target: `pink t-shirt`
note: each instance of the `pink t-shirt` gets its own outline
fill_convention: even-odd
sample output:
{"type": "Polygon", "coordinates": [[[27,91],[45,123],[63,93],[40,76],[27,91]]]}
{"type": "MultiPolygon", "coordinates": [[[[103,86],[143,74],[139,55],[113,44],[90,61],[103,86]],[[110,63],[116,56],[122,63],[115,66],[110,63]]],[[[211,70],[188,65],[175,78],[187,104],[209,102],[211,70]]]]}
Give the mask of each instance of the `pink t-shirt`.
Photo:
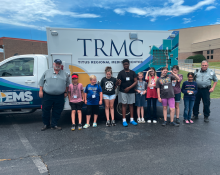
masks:
{"type": "Polygon", "coordinates": [[[69,101],[73,103],[78,103],[82,101],[82,96],[81,92],[83,89],[83,87],[81,83],[77,83],[79,84],[77,85],[70,84],[69,87],[69,89],[68,90],[70,94],[70,98],[69,101]]]}

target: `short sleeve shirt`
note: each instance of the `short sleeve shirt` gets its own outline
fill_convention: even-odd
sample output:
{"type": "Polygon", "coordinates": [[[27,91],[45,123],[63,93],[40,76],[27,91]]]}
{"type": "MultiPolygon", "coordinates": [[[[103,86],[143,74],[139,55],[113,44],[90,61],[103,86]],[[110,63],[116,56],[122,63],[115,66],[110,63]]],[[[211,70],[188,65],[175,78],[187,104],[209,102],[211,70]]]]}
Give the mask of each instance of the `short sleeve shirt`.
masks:
{"type": "MultiPolygon", "coordinates": [[[[178,94],[182,92],[181,91],[180,85],[183,78],[183,75],[182,74],[178,74],[179,79],[179,83],[177,80],[173,80],[172,84],[174,89],[174,94],[178,94]]],[[[169,76],[174,76],[171,74],[169,74],[169,76]]]]}
{"type": "Polygon", "coordinates": [[[58,74],[56,74],[53,68],[51,68],[44,72],[44,73],[41,78],[39,82],[39,86],[42,86],[44,91],[49,94],[52,95],[60,95],[65,92],[66,88],[67,87],[68,87],[70,83],[70,79],[68,74],[65,71],[61,70],[60,70],[58,74]]]}
{"type": "MultiPolygon", "coordinates": [[[[125,70],[123,70],[119,72],[117,79],[120,79],[121,81],[120,89],[119,90],[120,92],[124,92],[124,91],[126,88],[131,86],[134,82],[134,80],[137,76],[135,72],[131,70],[129,72],[125,72],[125,70]]],[[[135,93],[135,87],[131,88],[133,89],[130,89],[128,93],[135,93]]]]}
{"type": "Polygon", "coordinates": [[[160,88],[160,97],[163,99],[169,98],[173,98],[175,96],[174,94],[174,90],[172,86],[172,80],[175,80],[175,77],[174,76],[166,75],[165,77],[161,77],[157,80],[156,84],[156,88],[160,88]]]}
{"type": "Polygon", "coordinates": [[[81,91],[83,90],[83,87],[81,83],[79,83],[76,85],[71,84],[70,83],[69,88],[68,90],[70,94],[70,98],[69,101],[73,103],[78,103],[82,101],[82,95],[81,91]]]}
{"type": "Polygon", "coordinates": [[[101,81],[101,85],[103,93],[103,94],[110,95],[111,95],[115,94],[115,90],[116,78],[112,77],[109,79],[108,80],[105,76],[104,79],[103,77],[101,81]]]}
{"type": "MultiPolygon", "coordinates": [[[[135,88],[136,90],[140,90],[142,92],[146,90],[147,90],[147,83],[145,81],[139,82],[141,81],[138,81],[136,87],[135,88]]],[[[137,92],[136,91],[136,93],[137,93],[137,92]]]]}
{"type": "MultiPolygon", "coordinates": [[[[154,86],[153,88],[147,87],[147,93],[146,98],[158,98],[157,94],[157,90],[154,86]]],[[[149,80],[149,76],[147,81],[148,83],[149,84],[156,85],[156,82],[154,76],[152,76],[151,81],[150,83],[148,80],[149,80]]],[[[158,77],[157,78],[158,80],[158,77]]]]}
{"type": "Polygon", "coordinates": [[[102,92],[102,90],[101,86],[100,86],[97,84],[94,85],[88,84],[85,89],[85,93],[87,93],[87,105],[99,105],[100,96],[100,92],[102,92]]]}

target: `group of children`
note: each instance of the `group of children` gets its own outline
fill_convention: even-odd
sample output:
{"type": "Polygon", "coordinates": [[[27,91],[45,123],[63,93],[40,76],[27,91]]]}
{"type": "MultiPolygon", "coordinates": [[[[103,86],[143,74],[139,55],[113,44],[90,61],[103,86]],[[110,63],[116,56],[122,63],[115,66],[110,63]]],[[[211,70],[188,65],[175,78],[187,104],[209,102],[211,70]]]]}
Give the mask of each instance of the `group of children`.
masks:
{"type": "MultiPolygon", "coordinates": [[[[195,98],[197,91],[197,85],[194,81],[194,73],[190,72],[188,74],[188,81],[183,82],[182,89],[180,86],[183,77],[179,72],[179,66],[173,66],[172,71],[168,71],[167,67],[163,67],[161,70],[161,77],[158,77],[155,69],[152,66],[147,72],[145,78],[146,81],[143,80],[144,76],[143,72],[138,72],[138,80],[135,89],[135,104],[137,107],[137,123],[145,123],[144,114],[144,105],[147,100],[147,123],[157,123],[157,100],[162,103],[163,107],[163,111],[164,121],[162,126],[167,126],[167,104],[170,108],[170,117],[171,125],[175,126],[179,126],[180,121],[179,118],[179,111],[180,113],[179,105],[181,98],[181,92],[184,93],[184,121],[186,124],[194,122],[191,119],[192,109],[194,104],[195,98]],[[174,123],[174,116],[176,110],[176,120],[174,123]],[[151,114],[151,103],[153,107],[153,111],[151,114]]],[[[116,98],[115,90],[121,83],[121,81],[116,79],[117,78],[112,77],[112,67],[106,67],[105,72],[106,76],[102,79],[100,85],[97,84],[97,80],[95,75],[90,75],[90,82],[92,83],[87,85],[84,91],[82,84],[78,82],[78,74],[72,74],[72,83],[69,87],[68,97],[72,111],[71,115],[72,121],[72,125],[71,130],[76,130],[75,117],[77,110],[79,124],[78,125],[78,129],[86,128],[90,127],[90,120],[92,113],[94,116],[93,127],[97,127],[97,121],[99,109],[99,105],[102,105],[102,100],[104,100],[105,106],[105,112],[107,120],[106,126],[115,126],[114,111],[114,102],[116,98]],[[86,123],[83,127],[82,125],[82,114],[81,109],[84,102],[87,106],[86,123]],[[111,122],[110,119],[110,114],[111,116],[111,122]]]]}

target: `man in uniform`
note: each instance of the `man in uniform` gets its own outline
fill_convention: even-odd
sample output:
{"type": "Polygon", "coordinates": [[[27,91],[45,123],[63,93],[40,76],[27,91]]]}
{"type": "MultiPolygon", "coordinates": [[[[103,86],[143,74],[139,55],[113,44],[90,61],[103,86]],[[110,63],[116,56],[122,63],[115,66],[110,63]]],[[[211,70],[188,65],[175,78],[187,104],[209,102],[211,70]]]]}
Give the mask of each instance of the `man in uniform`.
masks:
{"type": "Polygon", "coordinates": [[[42,103],[42,117],[44,125],[41,131],[43,131],[50,128],[52,129],[61,130],[62,128],[57,126],[58,121],[63,110],[64,106],[64,99],[67,95],[68,89],[69,83],[70,85],[69,75],[61,69],[62,63],[61,59],[56,59],[53,64],[53,68],[46,70],[42,76],[39,82],[40,89],[39,94],[39,98],[43,98],[42,103]],[[52,119],[50,124],[50,112],[52,108],[52,119]]]}
{"type": "Polygon", "coordinates": [[[195,80],[198,86],[198,92],[197,92],[194,106],[193,111],[193,115],[192,119],[198,119],[199,109],[199,107],[201,99],[202,99],[204,106],[203,112],[204,114],[204,122],[209,122],[210,110],[210,93],[213,92],[217,84],[217,82],[218,80],[214,71],[208,68],[208,63],[205,59],[201,64],[201,69],[197,69],[194,74],[195,74],[195,80]],[[214,80],[213,87],[211,87],[211,81],[214,80]]]}

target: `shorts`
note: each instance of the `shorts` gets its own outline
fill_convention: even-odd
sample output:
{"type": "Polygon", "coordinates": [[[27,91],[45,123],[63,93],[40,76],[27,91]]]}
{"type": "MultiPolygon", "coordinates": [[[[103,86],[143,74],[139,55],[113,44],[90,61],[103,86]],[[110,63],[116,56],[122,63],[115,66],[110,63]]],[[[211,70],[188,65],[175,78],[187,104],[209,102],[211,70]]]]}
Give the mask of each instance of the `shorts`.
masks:
{"type": "Polygon", "coordinates": [[[146,95],[142,95],[139,93],[135,95],[135,106],[141,107],[144,106],[144,105],[146,101],[146,95]]]}
{"type": "Polygon", "coordinates": [[[103,99],[106,100],[112,100],[116,98],[116,95],[115,94],[111,95],[109,95],[103,94],[103,99]]]}
{"type": "Polygon", "coordinates": [[[179,94],[175,94],[175,101],[176,103],[180,103],[181,97],[181,93],[177,93],[179,94]]]}
{"type": "Polygon", "coordinates": [[[167,99],[162,99],[162,105],[165,106],[169,105],[170,108],[175,108],[175,99],[173,98],[165,98],[167,99]]]}
{"type": "Polygon", "coordinates": [[[99,105],[87,105],[87,115],[93,115],[91,114],[98,115],[99,111],[99,105]]]}
{"type": "Polygon", "coordinates": [[[70,103],[71,109],[72,110],[81,110],[82,108],[83,102],[75,103],[70,102],[69,105],[70,103]]]}
{"type": "Polygon", "coordinates": [[[118,98],[119,103],[126,104],[134,104],[135,102],[135,93],[124,93],[119,91],[118,98]]]}

